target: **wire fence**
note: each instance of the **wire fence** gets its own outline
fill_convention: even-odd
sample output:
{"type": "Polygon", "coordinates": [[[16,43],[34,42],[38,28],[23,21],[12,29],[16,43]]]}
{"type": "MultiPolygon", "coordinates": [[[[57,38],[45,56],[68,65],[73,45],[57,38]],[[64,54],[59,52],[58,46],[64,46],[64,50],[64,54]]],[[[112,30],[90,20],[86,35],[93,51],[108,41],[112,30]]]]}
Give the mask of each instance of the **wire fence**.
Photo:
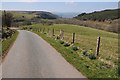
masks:
{"type": "MultiPolygon", "coordinates": [[[[113,62],[109,64],[117,65],[118,57],[117,59],[118,55],[117,53],[118,49],[118,46],[115,44],[113,44],[112,40],[108,38],[107,40],[105,37],[100,36],[96,37],[96,36],[94,37],[82,35],[75,33],[77,32],[74,32],[70,33],[72,32],[67,32],[66,30],[51,28],[46,28],[40,27],[42,28],[34,28],[34,30],[45,34],[49,37],[57,39],[58,37],[62,40],[63,40],[68,43],[73,44],[73,43],[79,45],[80,47],[81,48],[87,50],[88,50],[92,49],[94,53],[98,56],[100,57],[98,58],[102,60],[100,61],[106,61],[106,63],[111,62],[113,62]]],[[[117,39],[116,42],[113,43],[117,43],[117,39]]]]}

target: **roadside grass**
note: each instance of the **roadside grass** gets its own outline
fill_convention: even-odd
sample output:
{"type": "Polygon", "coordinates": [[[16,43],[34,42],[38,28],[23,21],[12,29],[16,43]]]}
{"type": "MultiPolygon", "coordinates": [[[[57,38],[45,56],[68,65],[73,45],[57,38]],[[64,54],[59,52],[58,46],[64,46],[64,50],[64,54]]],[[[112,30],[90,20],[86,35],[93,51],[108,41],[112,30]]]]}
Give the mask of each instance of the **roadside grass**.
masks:
{"type": "MultiPolygon", "coordinates": [[[[64,58],[70,63],[79,71],[84,75],[89,78],[91,79],[100,78],[116,78],[118,77],[117,72],[118,51],[118,36],[117,34],[104,31],[90,28],[86,27],[79,26],[73,25],[61,24],[57,24],[49,26],[45,25],[37,24],[35,24],[28,27],[32,27],[33,32],[34,32],[39,35],[54,47],[57,51],[61,53],[64,58]],[[71,47],[72,46],[66,47],[62,44],[60,44],[60,41],[55,39],[56,36],[58,35],[59,35],[60,29],[63,30],[64,30],[64,42],[72,42],[72,33],[74,32],[76,33],[76,37],[75,44],[76,45],[80,47],[80,50],[76,51],[72,50],[71,47]],[[101,38],[100,56],[100,58],[98,59],[92,60],[87,57],[84,55],[83,54],[83,50],[88,50],[93,49],[91,50],[95,53],[96,44],[96,40],[99,35],[101,38]],[[45,27],[45,32],[46,34],[40,33],[44,31],[38,32],[38,31],[41,27],[42,31],[45,27]],[[53,38],[52,35],[52,31],[53,27],[55,30],[55,35],[53,38]],[[50,31],[48,35],[47,32],[47,31],[49,27],[50,31]]],[[[28,29],[29,31],[29,28],[28,29]]]]}
{"type": "Polygon", "coordinates": [[[16,31],[11,38],[5,39],[7,40],[2,41],[2,54],[3,56],[6,52],[14,42],[15,41],[17,37],[19,32],[17,31],[16,31]]]}

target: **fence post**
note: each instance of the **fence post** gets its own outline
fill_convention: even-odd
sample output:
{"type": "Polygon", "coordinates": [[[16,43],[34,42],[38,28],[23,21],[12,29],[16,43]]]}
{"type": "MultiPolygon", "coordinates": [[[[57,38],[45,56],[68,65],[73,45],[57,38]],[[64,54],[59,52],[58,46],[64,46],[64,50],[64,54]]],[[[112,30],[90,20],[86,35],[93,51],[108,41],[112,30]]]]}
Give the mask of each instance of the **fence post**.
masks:
{"type": "Polygon", "coordinates": [[[63,40],[64,36],[64,31],[62,30],[60,30],[60,39],[63,40]]]}
{"type": "Polygon", "coordinates": [[[100,43],[100,37],[98,37],[97,40],[96,52],[97,57],[99,55],[100,43]]]}
{"type": "Polygon", "coordinates": [[[60,28],[60,34],[59,35],[61,40],[61,36],[62,32],[60,28]]]}
{"type": "Polygon", "coordinates": [[[47,35],[49,35],[49,29],[48,27],[47,35]]]}
{"type": "Polygon", "coordinates": [[[54,36],[54,27],[53,29],[52,36],[54,36]]]}
{"type": "Polygon", "coordinates": [[[71,43],[75,43],[75,33],[73,33],[73,42],[71,43]]]}

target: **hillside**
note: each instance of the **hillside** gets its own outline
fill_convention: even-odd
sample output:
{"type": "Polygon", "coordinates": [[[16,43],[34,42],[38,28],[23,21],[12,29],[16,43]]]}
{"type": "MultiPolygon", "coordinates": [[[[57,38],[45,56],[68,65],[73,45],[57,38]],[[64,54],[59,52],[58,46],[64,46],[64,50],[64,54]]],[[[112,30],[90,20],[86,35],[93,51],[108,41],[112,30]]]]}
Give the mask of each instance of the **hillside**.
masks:
{"type": "Polygon", "coordinates": [[[99,11],[95,11],[91,13],[84,13],[80,14],[74,18],[81,20],[93,20],[96,21],[94,20],[101,21],[108,20],[112,20],[120,18],[120,16],[118,16],[118,11],[120,11],[120,9],[115,9],[111,10],[107,10],[99,11]]]}
{"type": "Polygon", "coordinates": [[[32,20],[36,18],[43,19],[57,19],[58,17],[58,16],[49,12],[41,11],[6,11],[12,13],[15,20],[19,22],[19,21],[32,20]]]}
{"type": "MultiPolygon", "coordinates": [[[[13,21],[12,26],[19,27],[17,26],[25,25],[29,25],[33,23],[40,23],[42,19],[51,19],[49,20],[54,19],[56,19],[60,17],[52,13],[43,11],[5,11],[12,14],[13,16],[13,21]]],[[[1,12],[2,14],[2,10],[0,13],[1,15],[0,16],[2,16],[1,12]]]]}
{"type": "Polygon", "coordinates": [[[24,17],[23,16],[27,19],[39,18],[42,19],[54,19],[58,18],[58,16],[49,12],[39,11],[16,11],[11,13],[13,13],[13,16],[14,14],[16,18],[20,17],[24,17]]]}
{"type": "Polygon", "coordinates": [[[34,11],[36,12],[31,12],[34,13],[38,18],[49,19],[53,19],[60,18],[58,16],[49,12],[39,11],[34,11]]]}

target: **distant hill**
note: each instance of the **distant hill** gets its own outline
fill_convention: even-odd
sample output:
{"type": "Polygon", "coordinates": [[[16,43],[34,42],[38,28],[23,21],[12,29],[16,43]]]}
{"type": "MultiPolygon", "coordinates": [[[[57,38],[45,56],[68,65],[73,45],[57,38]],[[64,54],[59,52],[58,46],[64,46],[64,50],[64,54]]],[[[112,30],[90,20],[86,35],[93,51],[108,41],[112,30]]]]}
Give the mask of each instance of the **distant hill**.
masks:
{"type": "Polygon", "coordinates": [[[23,16],[29,19],[31,18],[38,17],[36,18],[47,19],[57,19],[58,17],[58,16],[49,12],[41,11],[15,11],[11,13],[13,13],[13,15],[14,13],[16,17],[21,17],[19,16],[23,17],[23,16]],[[17,14],[15,14],[15,13],[16,13],[17,14]]]}
{"type": "Polygon", "coordinates": [[[35,19],[33,20],[38,19],[55,19],[60,18],[58,16],[49,12],[41,11],[6,11],[12,13],[15,20],[19,22],[20,21],[31,20],[35,19]]]}
{"type": "MultiPolygon", "coordinates": [[[[31,25],[33,23],[39,23],[43,21],[41,20],[48,19],[56,19],[60,17],[52,13],[43,11],[5,11],[11,13],[13,15],[12,26],[16,26],[17,27],[23,25],[31,25]]],[[[3,15],[1,14],[3,11],[0,12],[0,17],[3,15]]]]}
{"type": "Polygon", "coordinates": [[[120,11],[120,9],[112,9],[114,10],[109,10],[97,11],[90,13],[84,13],[77,15],[79,16],[73,17],[80,20],[94,20],[95,22],[95,20],[99,21],[110,20],[114,20],[120,18],[120,16],[118,16],[118,11],[120,11]]]}
{"type": "Polygon", "coordinates": [[[34,14],[36,17],[44,19],[56,19],[60,17],[52,13],[43,11],[32,11],[27,13],[32,14],[34,14]]]}

